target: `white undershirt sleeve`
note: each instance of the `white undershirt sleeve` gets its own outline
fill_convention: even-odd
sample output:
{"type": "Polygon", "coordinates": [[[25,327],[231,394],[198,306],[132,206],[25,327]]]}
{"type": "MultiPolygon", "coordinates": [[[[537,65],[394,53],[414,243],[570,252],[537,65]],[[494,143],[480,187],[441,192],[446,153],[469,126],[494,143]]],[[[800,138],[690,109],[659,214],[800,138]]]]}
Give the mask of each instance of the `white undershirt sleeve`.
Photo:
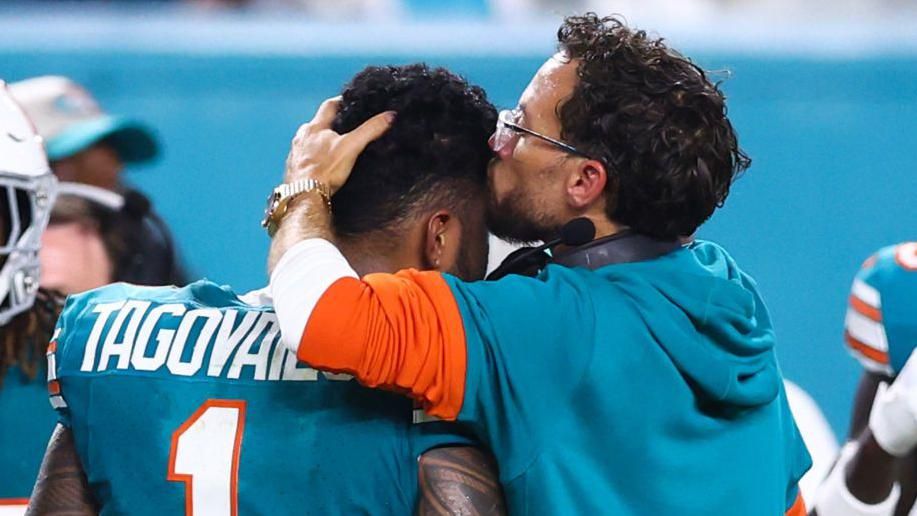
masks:
{"type": "Polygon", "coordinates": [[[271,276],[270,288],[281,332],[281,339],[284,345],[293,352],[297,351],[308,320],[319,299],[334,282],[345,277],[358,278],[357,274],[337,248],[328,240],[313,238],[298,243],[285,252],[277,264],[271,276]]]}

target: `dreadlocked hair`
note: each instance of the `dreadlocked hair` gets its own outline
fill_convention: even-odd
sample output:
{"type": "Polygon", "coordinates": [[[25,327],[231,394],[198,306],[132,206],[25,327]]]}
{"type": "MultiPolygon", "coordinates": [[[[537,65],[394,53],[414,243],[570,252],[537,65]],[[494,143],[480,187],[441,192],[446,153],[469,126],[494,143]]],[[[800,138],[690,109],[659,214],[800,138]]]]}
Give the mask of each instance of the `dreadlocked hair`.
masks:
{"type": "Polygon", "coordinates": [[[44,362],[47,346],[53,333],[56,321],[64,304],[65,297],[58,292],[39,289],[33,306],[28,310],[16,316],[6,325],[0,328],[0,388],[8,369],[14,366],[18,367],[30,381],[35,378],[44,362]]]}

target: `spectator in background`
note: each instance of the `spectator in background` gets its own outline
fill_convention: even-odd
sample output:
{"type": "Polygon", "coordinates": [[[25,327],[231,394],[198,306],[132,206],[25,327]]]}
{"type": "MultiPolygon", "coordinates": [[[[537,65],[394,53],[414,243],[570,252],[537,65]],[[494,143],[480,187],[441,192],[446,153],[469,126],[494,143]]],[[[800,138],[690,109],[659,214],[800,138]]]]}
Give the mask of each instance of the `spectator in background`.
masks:
{"type": "Polygon", "coordinates": [[[60,183],[59,190],[60,194],[52,210],[49,225],[42,238],[40,257],[42,274],[41,287],[68,295],[99,287],[112,282],[124,282],[142,284],[151,282],[143,279],[165,275],[159,264],[147,264],[144,242],[156,237],[147,233],[143,212],[134,205],[135,199],[93,186],[76,183],[60,183]]]}
{"type": "Polygon", "coordinates": [[[57,291],[67,295],[92,289],[113,282],[113,267],[105,246],[98,220],[92,217],[93,210],[88,202],[77,198],[67,198],[56,204],[54,216],[57,220],[53,219],[42,238],[42,248],[39,254],[42,272],[41,287],[57,291]]]}
{"type": "Polygon", "coordinates": [[[122,177],[124,164],[148,162],[158,155],[158,146],[150,130],[140,123],[123,117],[105,114],[88,91],[68,78],[57,76],[42,76],[11,84],[10,89],[13,96],[23,107],[44,139],[52,170],[61,181],[80,183],[120,193],[127,201],[123,204],[125,213],[139,220],[132,244],[138,251],[132,259],[136,260],[129,276],[121,276],[119,280],[142,284],[183,284],[187,282],[186,276],[178,262],[170,234],[164,223],[152,210],[149,200],[139,192],[126,185],[122,177]]]}
{"type": "MultiPolygon", "coordinates": [[[[116,256],[124,249],[123,236],[117,230],[117,215],[124,201],[120,195],[102,190],[93,193],[94,187],[87,187],[88,195],[61,193],[52,210],[49,225],[42,237],[42,243],[39,255],[42,273],[41,284],[43,288],[60,292],[67,295],[96,288],[115,281],[115,270],[116,256]],[[105,192],[111,196],[98,195],[105,192]]],[[[67,183],[63,183],[63,189],[67,189],[67,183]]]]}

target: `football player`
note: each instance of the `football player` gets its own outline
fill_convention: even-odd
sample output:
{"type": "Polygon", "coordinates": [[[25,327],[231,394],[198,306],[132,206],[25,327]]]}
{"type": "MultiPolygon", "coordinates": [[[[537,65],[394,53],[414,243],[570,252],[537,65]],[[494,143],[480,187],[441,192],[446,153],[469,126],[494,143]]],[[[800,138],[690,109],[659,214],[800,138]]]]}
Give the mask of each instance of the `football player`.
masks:
{"type": "Polygon", "coordinates": [[[25,508],[47,442],[46,435],[54,426],[54,415],[47,410],[43,358],[63,298],[39,288],[39,271],[38,250],[56,192],[56,181],[49,168],[42,145],[31,124],[0,82],[0,241],[0,357],[0,487],[0,513],[17,505],[20,512],[25,508]]]}
{"type": "MultiPolygon", "coordinates": [[[[407,514],[416,508],[423,513],[476,511],[489,514],[502,512],[502,501],[492,461],[467,445],[470,441],[456,426],[415,415],[412,403],[397,394],[366,389],[349,376],[320,373],[303,365],[279,340],[279,327],[265,290],[242,296],[207,280],[184,287],[147,288],[118,284],[69,298],[48,351],[50,400],[61,416],[33,497],[32,514],[45,514],[60,509],[69,492],[85,490],[75,478],[69,487],[56,481],[57,472],[77,470],[80,458],[93,499],[102,513],[223,515],[252,514],[407,514]]],[[[497,115],[482,90],[443,69],[414,66],[369,68],[357,75],[343,93],[342,108],[334,123],[341,129],[358,131],[379,111],[398,110],[398,119],[390,135],[367,148],[347,189],[335,197],[336,231],[362,275],[411,267],[452,272],[468,280],[484,276],[488,235],[484,225],[485,169],[491,155],[487,143],[497,115]]],[[[290,192],[278,190],[270,198],[271,210],[284,209],[290,192]]]]}
{"type": "Polygon", "coordinates": [[[882,249],[866,260],[853,281],[845,323],[845,340],[852,355],[856,357],[864,369],[856,394],[848,440],[834,468],[819,490],[813,513],[823,516],[887,515],[912,513],[917,492],[917,399],[917,324],[917,242],[908,242],[882,249]]]}

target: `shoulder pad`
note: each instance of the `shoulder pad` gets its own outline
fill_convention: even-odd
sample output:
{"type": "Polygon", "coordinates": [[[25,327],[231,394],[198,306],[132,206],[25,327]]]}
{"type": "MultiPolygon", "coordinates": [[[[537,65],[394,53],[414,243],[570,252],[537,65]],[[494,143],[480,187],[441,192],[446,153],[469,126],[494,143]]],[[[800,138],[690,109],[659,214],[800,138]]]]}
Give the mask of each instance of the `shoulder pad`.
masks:
{"type": "Polygon", "coordinates": [[[898,373],[917,344],[917,242],[908,242],[881,249],[863,263],[853,282],[845,321],[845,340],[849,350],[868,371],[891,376],[898,373]]]}

